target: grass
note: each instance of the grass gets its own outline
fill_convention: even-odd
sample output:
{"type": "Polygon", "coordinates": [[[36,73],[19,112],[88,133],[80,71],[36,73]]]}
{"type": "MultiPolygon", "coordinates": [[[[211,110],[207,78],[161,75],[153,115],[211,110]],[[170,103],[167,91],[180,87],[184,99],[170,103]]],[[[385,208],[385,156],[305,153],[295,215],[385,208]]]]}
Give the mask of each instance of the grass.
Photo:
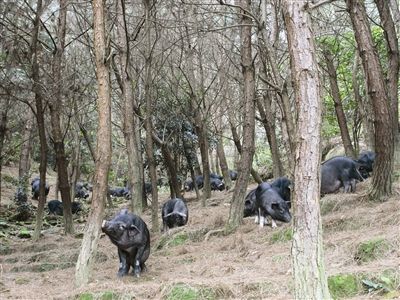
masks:
{"type": "Polygon", "coordinates": [[[216,296],[213,290],[209,288],[202,288],[204,287],[199,288],[193,287],[189,285],[185,284],[178,284],[172,287],[172,288],[166,296],[165,299],[170,300],[195,300],[200,299],[209,300],[216,299],[216,296]]]}
{"type": "Polygon", "coordinates": [[[287,228],[280,230],[273,233],[270,240],[271,243],[284,242],[291,241],[293,237],[293,229],[291,228],[287,228]]]}
{"type": "Polygon", "coordinates": [[[389,249],[389,244],[386,240],[382,238],[377,238],[379,239],[374,239],[363,242],[358,245],[355,253],[354,258],[358,263],[363,263],[374,260],[384,255],[389,249]]]}
{"type": "Polygon", "coordinates": [[[356,295],[362,291],[362,287],[359,280],[357,276],[353,274],[337,274],[339,275],[330,276],[328,279],[328,285],[331,295],[335,299],[339,299],[351,297],[356,295]]]}

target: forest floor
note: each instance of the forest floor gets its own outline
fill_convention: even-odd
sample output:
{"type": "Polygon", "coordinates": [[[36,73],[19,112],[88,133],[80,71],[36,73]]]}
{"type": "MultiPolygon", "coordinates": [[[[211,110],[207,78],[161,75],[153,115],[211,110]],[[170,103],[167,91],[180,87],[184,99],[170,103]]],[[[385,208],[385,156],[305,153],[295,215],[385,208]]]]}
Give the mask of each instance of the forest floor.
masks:
{"type": "MultiPolygon", "coordinates": [[[[254,223],[253,218],[247,218],[235,233],[225,234],[222,230],[227,219],[232,192],[213,192],[204,209],[192,193],[186,193],[190,217],[186,227],[172,230],[171,234],[151,233],[151,254],[146,264],[148,269],[138,279],[130,275],[119,280],[116,276],[119,262],[116,248],[104,234],[99,245],[91,283],[85,287],[78,289],[74,287],[74,266],[78,255],[85,224],[85,213],[75,218],[75,236],[64,236],[60,219],[46,218],[42,238],[37,242],[17,236],[21,229],[31,231],[34,225],[33,219],[25,224],[10,223],[7,219],[12,209],[11,200],[16,187],[5,181],[0,218],[0,299],[293,299],[293,286],[291,262],[291,225],[281,223],[273,230],[269,225],[261,229],[254,223]]],[[[323,217],[323,231],[326,271],[329,277],[329,284],[335,298],[368,299],[400,299],[400,182],[395,183],[393,197],[382,203],[366,202],[362,197],[370,184],[368,180],[357,185],[357,194],[330,194],[321,200],[321,210],[323,217]]],[[[129,203],[120,198],[112,209],[106,209],[107,219],[129,203]]],[[[151,229],[150,210],[146,210],[142,217],[151,229]]],[[[160,205],[167,200],[168,195],[160,194],[160,205]]],[[[3,174],[13,177],[15,171],[6,169],[3,174]]]]}

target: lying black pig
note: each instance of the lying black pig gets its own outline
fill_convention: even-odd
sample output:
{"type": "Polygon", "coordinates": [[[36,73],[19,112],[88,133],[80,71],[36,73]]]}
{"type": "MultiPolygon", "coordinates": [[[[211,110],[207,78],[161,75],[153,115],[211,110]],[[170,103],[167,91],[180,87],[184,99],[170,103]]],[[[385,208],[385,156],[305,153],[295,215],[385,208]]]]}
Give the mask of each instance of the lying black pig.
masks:
{"type": "Polygon", "coordinates": [[[129,213],[127,209],[123,209],[120,213],[115,216],[111,221],[104,220],[102,224],[102,231],[109,236],[111,242],[117,246],[120,262],[120,266],[117,275],[120,277],[128,274],[130,267],[134,268],[132,274],[139,277],[141,271],[145,269],[145,263],[149,256],[150,250],[150,235],[146,224],[139,216],[129,213]]]}

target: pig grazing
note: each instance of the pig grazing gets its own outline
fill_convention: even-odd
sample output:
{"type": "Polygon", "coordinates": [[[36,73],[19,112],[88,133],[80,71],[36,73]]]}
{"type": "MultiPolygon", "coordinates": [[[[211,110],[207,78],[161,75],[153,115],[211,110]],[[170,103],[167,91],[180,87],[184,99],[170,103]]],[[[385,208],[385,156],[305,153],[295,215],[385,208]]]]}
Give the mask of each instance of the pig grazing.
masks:
{"type": "Polygon", "coordinates": [[[150,235],[146,224],[139,216],[129,213],[127,209],[123,209],[120,213],[115,216],[111,221],[104,220],[102,224],[102,231],[109,236],[111,242],[117,246],[120,263],[120,265],[117,276],[121,277],[128,274],[130,267],[134,268],[132,274],[139,277],[141,271],[145,269],[145,263],[149,256],[150,252],[150,235]]]}
{"type": "Polygon", "coordinates": [[[272,226],[276,228],[275,219],[287,223],[291,221],[291,215],[287,203],[280,195],[276,190],[272,188],[270,184],[263,182],[257,188],[255,194],[256,197],[255,206],[256,211],[258,211],[258,220],[260,227],[264,226],[265,217],[270,216],[272,219],[272,226]]]}
{"type": "Polygon", "coordinates": [[[182,199],[178,198],[173,198],[175,199],[171,199],[164,203],[162,210],[163,230],[164,232],[170,228],[183,226],[187,223],[189,215],[188,210],[186,203],[182,199]]]}

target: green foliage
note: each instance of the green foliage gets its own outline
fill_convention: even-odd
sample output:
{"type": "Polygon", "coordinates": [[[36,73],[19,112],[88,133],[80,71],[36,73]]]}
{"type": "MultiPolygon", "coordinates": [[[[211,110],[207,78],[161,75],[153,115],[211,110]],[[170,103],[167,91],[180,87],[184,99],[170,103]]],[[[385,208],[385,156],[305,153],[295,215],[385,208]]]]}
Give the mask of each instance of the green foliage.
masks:
{"type": "Polygon", "coordinates": [[[214,293],[212,289],[208,288],[196,288],[189,285],[183,284],[176,284],[167,295],[164,299],[171,300],[193,300],[202,299],[206,300],[216,299],[215,293],[214,293]]]}
{"type": "Polygon", "coordinates": [[[174,237],[174,238],[167,243],[172,246],[176,246],[184,244],[188,239],[188,235],[185,233],[181,233],[183,234],[179,234],[175,236],[174,237]]]}
{"type": "Polygon", "coordinates": [[[361,286],[359,280],[357,276],[353,274],[337,274],[339,275],[330,276],[328,279],[328,285],[331,295],[334,299],[338,299],[351,297],[357,295],[361,290],[361,286]]]}
{"type": "Polygon", "coordinates": [[[284,242],[291,241],[293,237],[293,229],[291,228],[287,228],[275,232],[273,233],[271,239],[270,238],[271,243],[284,242]]]}
{"type": "Polygon", "coordinates": [[[381,256],[388,251],[389,247],[389,246],[388,242],[384,239],[380,238],[381,239],[375,239],[367,241],[364,242],[359,244],[356,250],[356,252],[354,256],[355,260],[360,263],[367,262],[376,259],[381,256]]]}
{"type": "Polygon", "coordinates": [[[82,300],[93,300],[94,298],[93,294],[89,293],[83,293],[79,295],[78,295],[77,299],[82,300]]]}
{"type": "Polygon", "coordinates": [[[102,300],[109,300],[118,299],[118,296],[111,291],[107,291],[103,293],[100,298],[102,300]]]}

